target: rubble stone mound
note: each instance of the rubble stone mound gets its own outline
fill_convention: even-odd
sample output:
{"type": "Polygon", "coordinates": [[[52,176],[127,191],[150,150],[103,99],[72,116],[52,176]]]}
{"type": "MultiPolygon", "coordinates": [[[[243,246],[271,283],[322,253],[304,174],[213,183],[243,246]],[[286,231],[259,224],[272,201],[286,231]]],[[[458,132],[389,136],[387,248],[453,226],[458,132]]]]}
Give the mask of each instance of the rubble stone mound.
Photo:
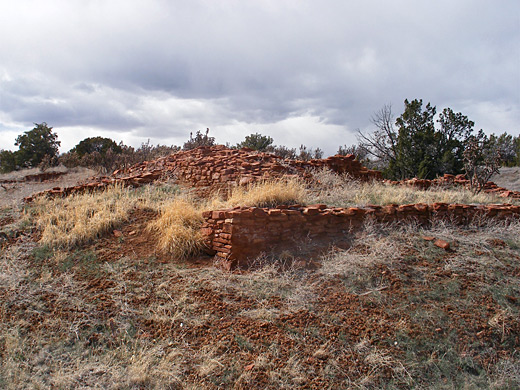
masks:
{"type": "Polygon", "coordinates": [[[164,178],[173,178],[181,184],[194,188],[199,196],[206,196],[218,191],[223,195],[230,188],[240,185],[250,184],[260,180],[288,176],[309,177],[312,169],[328,168],[339,174],[347,174],[356,179],[366,181],[375,179],[382,180],[380,171],[369,170],[356,160],[354,155],[342,156],[338,155],[329,157],[325,159],[316,159],[308,161],[285,160],[271,153],[257,152],[247,148],[237,149],[231,149],[222,145],[217,146],[199,147],[192,150],[178,152],[158,159],[137,164],[125,169],[114,171],[111,177],[96,178],[86,184],[64,188],[56,188],[36,194],[24,200],[30,201],[36,196],[44,195],[51,196],[65,196],[76,193],[103,188],[109,185],[117,184],[137,186],[164,178]]]}
{"type": "Polygon", "coordinates": [[[354,155],[341,156],[337,155],[322,159],[316,159],[308,161],[284,160],[274,154],[254,151],[248,148],[232,149],[222,145],[208,147],[201,147],[187,151],[182,151],[160,159],[135,165],[123,171],[115,171],[114,175],[128,174],[132,176],[138,176],[150,172],[161,172],[176,176],[181,184],[200,189],[215,190],[221,190],[227,187],[252,183],[262,179],[276,178],[283,176],[293,176],[307,177],[312,169],[328,168],[339,174],[348,174],[354,178],[364,180],[381,179],[381,172],[369,170],[356,160],[354,155]]]}

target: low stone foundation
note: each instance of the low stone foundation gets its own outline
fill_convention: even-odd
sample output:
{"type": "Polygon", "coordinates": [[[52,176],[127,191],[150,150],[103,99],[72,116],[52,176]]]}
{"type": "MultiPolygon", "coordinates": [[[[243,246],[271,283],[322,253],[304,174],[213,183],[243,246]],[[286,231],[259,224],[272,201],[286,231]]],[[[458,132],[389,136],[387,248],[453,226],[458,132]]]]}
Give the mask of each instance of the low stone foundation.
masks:
{"type": "MultiPolygon", "coordinates": [[[[464,174],[454,175],[446,174],[438,178],[431,180],[414,178],[400,181],[395,181],[385,180],[385,182],[394,185],[411,187],[414,188],[424,190],[434,187],[448,188],[458,186],[470,189],[470,182],[464,174]]],[[[506,197],[516,199],[520,199],[520,191],[513,191],[499,186],[495,183],[490,181],[484,185],[483,192],[487,193],[494,194],[500,197],[506,197]]]]}
{"type": "Polygon", "coordinates": [[[425,224],[435,219],[447,219],[459,224],[465,224],[478,218],[511,219],[520,219],[520,206],[504,205],[470,205],[435,203],[430,205],[424,204],[397,205],[342,208],[329,208],[325,205],[300,206],[302,205],[282,206],[273,209],[249,207],[243,207],[225,210],[208,211],[203,213],[205,221],[202,228],[210,253],[218,257],[225,268],[246,267],[256,258],[263,253],[270,254],[279,254],[285,251],[302,253],[327,249],[332,244],[345,244],[350,233],[362,227],[365,221],[371,219],[379,223],[387,223],[412,220],[425,224]]]}

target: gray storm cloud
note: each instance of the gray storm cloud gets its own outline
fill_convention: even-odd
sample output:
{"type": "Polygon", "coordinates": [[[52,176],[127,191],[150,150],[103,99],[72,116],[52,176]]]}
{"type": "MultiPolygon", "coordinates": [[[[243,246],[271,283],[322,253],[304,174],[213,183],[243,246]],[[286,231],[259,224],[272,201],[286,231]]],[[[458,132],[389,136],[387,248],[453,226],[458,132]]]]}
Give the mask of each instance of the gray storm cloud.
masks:
{"type": "MultiPolygon", "coordinates": [[[[332,152],[337,145],[354,142],[353,130],[369,128],[371,114],[389,101],[398,113],[404,99],[422,98],[441,108],[448,106],[467,115],[486,130],[519,133],[520,121],[520,6],[517,1],[398,2],[292,1],[266,1],[260,2],[214,1],[50,1],[44,3],[24,0],[15,2],[2,1],[0,26],[0,132],[30,127],[32,123],[47,121],[71,147],[81,140],[85,131],[136,141],[150,138],[156,142],[181,143],[191,131],[211,126],[220,142],[237,142],[249,133],[261,130],[273,136],[276,142],[297,145],[308,142],[332,152]]],[[[3,135],[0,148],[9,148],[12,142],[3,135]]]]}

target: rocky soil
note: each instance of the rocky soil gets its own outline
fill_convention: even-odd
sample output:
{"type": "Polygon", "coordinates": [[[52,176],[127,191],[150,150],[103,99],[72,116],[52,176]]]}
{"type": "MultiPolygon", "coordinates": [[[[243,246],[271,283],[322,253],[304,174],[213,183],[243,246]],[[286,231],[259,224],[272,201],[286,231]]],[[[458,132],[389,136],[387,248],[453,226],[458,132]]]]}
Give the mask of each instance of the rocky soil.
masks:
{"type": "MultiPolygon", "coordinates": [[[[512,389],[520,387],[520,230],[518,219],[460,226],[440,221],[428,226],[404,223],[384,225],[369,223],[347,236],[346,244],[302,261],[295,261],[290,252],[281,252],[276,258],[258,257],[247,270],[226,271],[215,266],[210,255],[183,261],[157,252],[156,237],[146,226],[159,215],[151,209],[135,209],[123,225],[92,242],[67,250],[39,245],[40,233],[30,218],[30,203],[25,215],[11,205],[22,197],[11,195],[10,201],[0,208],[0,372],[0,388],[13,389],[55,388],[72,389],[341,389],[443,389],[466,388],[512,389]]],[[[63,179],[71,187],[84,178],[64,175],[43,183],[13,183],[19,186],[63,186],[63,179]]],[[[29,189],[15,188],[26,196],[29,189]]]]}

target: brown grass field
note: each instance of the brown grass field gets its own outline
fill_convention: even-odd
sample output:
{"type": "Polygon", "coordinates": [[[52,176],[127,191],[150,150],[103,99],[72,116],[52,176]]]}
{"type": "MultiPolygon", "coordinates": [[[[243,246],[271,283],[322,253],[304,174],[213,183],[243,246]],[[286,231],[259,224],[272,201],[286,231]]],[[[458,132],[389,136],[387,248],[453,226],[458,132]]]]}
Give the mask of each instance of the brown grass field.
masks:
{"type": "MultiPolygon", "coordinates": [[[[0,205],[0,389],[19,389],[516,389],[520,387],[520,221],[460,227],[438,221],[427,227],[413,225],[368,225],[350,237],[351,246],[344,250],[335,248],[313,260],[311,270],[295,267],[288,253],[275,258],[259,258],[252,269],[226,272],[215,267],[211,258],[198,254],[196,233],[202,210],[239,204],[259,205],[277,202],[325,203],[338,206],[420,202],[502,203],[508,200],[461,190],[418,190],[352,182],[320,172],[320,188],[308,188],[297,180],[273,190],[273,182],[237,193],[228,200],[198,201],[174,184],[165,183],[134,189],[116,187],[105,192],[52,200],[43,199],[25,207],[14,201],[0,205]],[[453,249],[446,251],[423,239],[427,235],[448,241],[453,249]]],[[[58,180],[75,181],[68,174],[58,180]]],[[[13,192],[11,200],[22,198],[13,192]]],[[[45,183],[51,187],[63,184],[45,183]]]]}

